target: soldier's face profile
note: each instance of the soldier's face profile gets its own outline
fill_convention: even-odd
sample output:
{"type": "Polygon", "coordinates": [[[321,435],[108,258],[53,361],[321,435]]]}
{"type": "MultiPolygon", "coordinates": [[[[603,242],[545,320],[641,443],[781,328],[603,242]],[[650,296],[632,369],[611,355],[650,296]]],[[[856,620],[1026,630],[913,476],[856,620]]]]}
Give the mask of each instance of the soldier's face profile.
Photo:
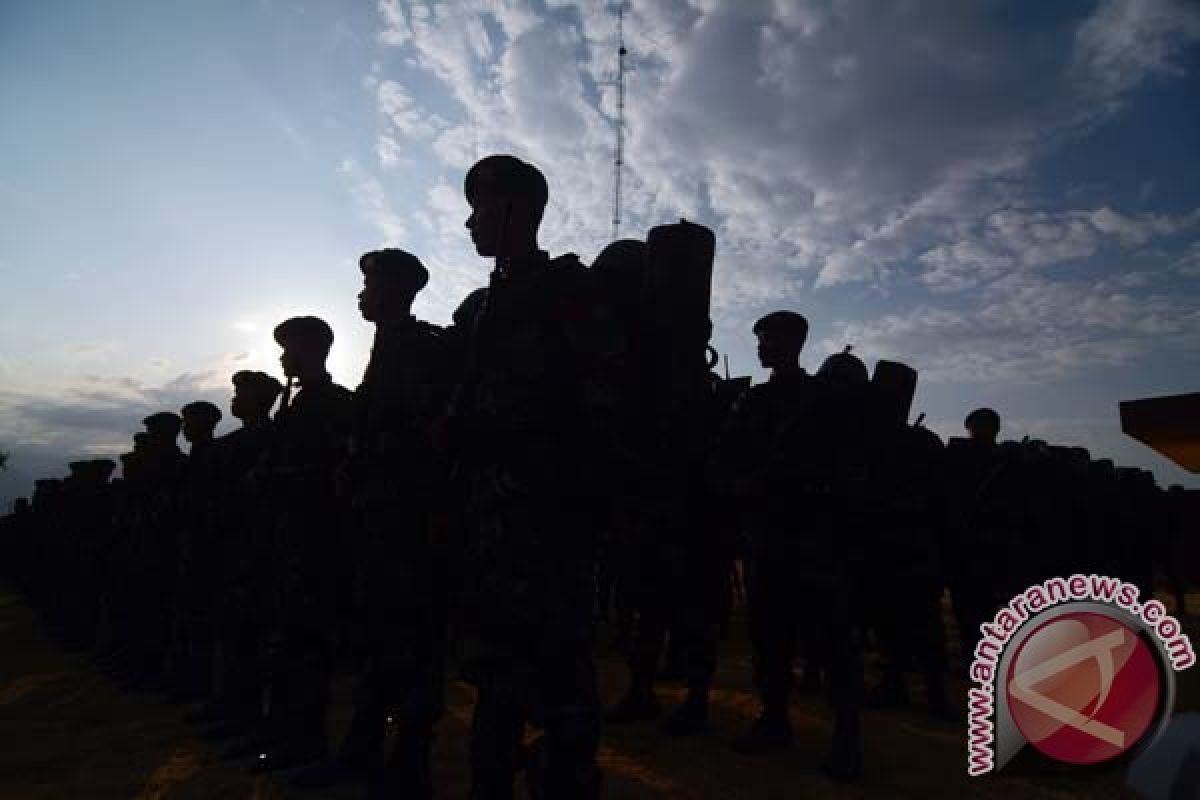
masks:
{"type": "Polygon", "coordinates": [[[801,348],[787,337],[769,328],[765,328],[757,333],[758,344],[757,353],[761,366],[768,369],[796,364],[801,348]]]}
{"type": "Polygon", "coordinates": [[[481,192],[475,195],[471,213],[465,223],[478,254],[484,257],[494,257],[499,255],[500,243],[503,236],[501,229],[504,224],[504,210],[508,203],[507,199],[493,192],[481,192]]]}
{"type": "Polygon", "coordinates": [[[377,321],[379,316],[380,294],[378,286],[374,285],[372,281],[368,279],[364,279],[364,285],[358,296],[358,308],[364,320],[371,322],[377,321]]]}
{"type": "Polygon", "coordinates": [[[297,374],[297,370],[300,365],[300,361],[296,352],[292,349],[284,349],[280,356],[280,363],[284,373],[287,376],[293,376],[297,374]]]}

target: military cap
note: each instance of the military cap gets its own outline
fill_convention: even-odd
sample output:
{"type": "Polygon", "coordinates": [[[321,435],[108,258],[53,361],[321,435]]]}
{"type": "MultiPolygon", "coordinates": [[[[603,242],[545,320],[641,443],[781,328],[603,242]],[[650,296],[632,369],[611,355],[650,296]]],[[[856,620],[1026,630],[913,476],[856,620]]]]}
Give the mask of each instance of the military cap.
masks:
{"type": "Polygon", "coordinates": [[[77,461],[68,463],[68,468],[72,473],[77,474],[83,473],[87,469],[89,462],[85,461],[77,461]]]}
{"type": "Polygon", "coordinates": [[[428,270],[416,256],[403,250],[391,248],[366,253],[359,259],[359,265],[364,277],[372,277],[402,284],[414,291],[419,291],[425,287],[429,278],[428,270]]]}
{"type": "Polygon", "coordinates": [[[793,336],[802,340],[807,337],[808,325],[806,318],[799,314],[791,311],[782,310],[769,313],[755,322],[751,331],[756,335],[769,328],[781,331],[786,335],[793,336]]]}
{"type": "Polygon", "coordinates": [[[273,376],[261,371],[242,370],[235,373],[232,377],[232,383],[237,390],[251,394],[266,396],[273,398],[278,396],[283,388],[282,384],[273,376]]]}
{"type": "Polygon", "coordinates": [[[222,418],[222,413],[216,405],[207,401],[195,401],[184,405],[180,412],[183,418],[195,419],[199,421],[203,424],[215,426],[222,418]]]}
{"type": "Polygon", "coordinates": [[[831,378],[847,384],[865,384],[869,382],[869,373],[864,363],[847,348],[844,352],[831,355],[822,363],[817,372],[818,376],[831,378]]]}
{"type": "Polygon", "coordinates": [[[280,346],[286,348],[293,342],[304,341],[319,344],[326,348],[332,345],[334,338],[334,332],[327,323],[315,316],[302,316],[288,319],[278,325],[274,330],[274,338],[280,346]]]}
{"type": "Polygon", "coordinates": [[[486,157],[472,166],[465,176],[464,189],[466,200],[473,205],[477,196],[483,192],[487,192],[529,199],[539,206],[544,207],[548,201],[548,185],[542,172],[535,167],[511,155],[500,154],[486,157]]]}
{"type": "Polygon", "coordinates": [[[968,429],[982,425],[992,428],[999,429],[1001,422],[999,414],[991,408],[979,408],[970,412],[964,420],[964,427],[968,429]]]}
{"type": "Polygon", "coordinates": [[[181,416],[166,411],[152,414],[143,419],[143,423],[149,433],[154,435],[175,436],[179,433],[182,423],[181,416]]]}

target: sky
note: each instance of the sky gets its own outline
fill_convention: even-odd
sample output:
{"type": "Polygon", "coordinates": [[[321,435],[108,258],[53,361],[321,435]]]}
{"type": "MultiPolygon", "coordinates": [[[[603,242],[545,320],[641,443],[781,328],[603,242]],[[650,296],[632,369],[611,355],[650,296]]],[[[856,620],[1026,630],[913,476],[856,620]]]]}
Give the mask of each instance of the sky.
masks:
{"type": "MultiPolygon", "coordinates": [[[[622,236],[644,237],[649,228],[686,217],[718,232],[713,304],[714,342],[736,372],[761,378],[749,325],[764,313],[786,307],[806,314],[812,327],[802,362],[810,369],[848,344],[870,365],[882,358],[902,360],[921,371],[915,413],[943,436],[959,435],[966,412],[984,404],[1001,412],[1004,438],[1038,437],[1153,470],[1160,484],[1200,482],[1119,431],[1119,400],[1200,390],[1200,4],[1191,0],[929,0],[635,0],[626,3],[627,105],[622,236]]],[[[337,331],[330,369],[340,383],[359,383],[372,332],[356,311],[359,254],[386,244],[416,252],[433,273],[414,310],[440,324],[489,270],[466,238],[462,175],[479,156],[507,151],[541,166],[551,186],[542,244],[590,261],[611,238],[617,54],[615,4],[564,0],[457,0],[449,2],[270,0],[6,1],[0,10],[0,447],[13,453],[0,501],[28,490],[33,477],[64,474],[67,460],[124,452],[143,415],[203,398],[227,405],[230,374],[243,368],[279,371],[271,329],[289,315],[319,314],[337,331]]]]}

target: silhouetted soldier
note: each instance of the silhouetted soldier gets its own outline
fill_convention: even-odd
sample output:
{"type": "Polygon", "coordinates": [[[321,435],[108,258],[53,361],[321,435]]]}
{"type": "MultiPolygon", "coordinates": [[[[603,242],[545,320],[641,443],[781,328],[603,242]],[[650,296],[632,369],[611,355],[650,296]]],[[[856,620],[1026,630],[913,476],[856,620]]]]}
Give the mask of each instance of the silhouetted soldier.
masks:
{"type": "Polygon", "coordinates": [[[627,692],[606,717],[612,724],[653,719],[660,709],[653,687],[664,645],[671,656],[667,661],[689,685],[687,701],[668,718],[663,728],[674,736],[695,733],[706,723],[708,687],[715,667],[717,617],[729,559],[721,554],[722,532],[717,511],[706,507],[705,465],[722,411],[706,354],[711,327],[709,309],[714,238],[706,228],[683,222],[652,229],[646,245],[630,239],[614,243],[602,252],[592,270],[608,310],[618,322],[623,346],[601,389],[615,398],[599,406],[609,474],[615,476],[616,518],[609,524],[608,551],[615,556],[622,602],[637,614],[636,634],[630,653],[630,682],[627,692]]]}
{"type": "Polygon", "coordinates": [[[58,579],[60,567],[55,561],[56,531],[61,519],[63,484],[61,479],[40,479],[35,481],[32,503],[35,518],[32,551],[33,598],[40,612],[46,614],[52,601],[51,593],[58,579]]]}
{"type": "Polygon", "coordinates": [[[6,557],[4,572],[5,578],[12,580],[19,591],[28,596],[30,575],[30,554],[33,542],[32,509],[28,497],[19,497],[14,500],[12,514],[5,518],[5,539],[3,551],[6,557]]]}
{"type": "Polygon", "coordinates": [[[434,727],[443,710],[446,599],[446,578],[437,545],[431,539],[430,514],[444,485],[444,472],[431,439],[434,420],[444,414],[448,393],[446,352],[440,329],[411,315],[412,302],[428,280],[428,271],[415,256],[398,249],[366,253],[359,262],[365,283],[358,304],[363,317],[376,325],[374,344],[363,379],[355,393],[356,422],[347,474],[361,531],[358,589],[354,623],[365,664],[358,679],[349,731],[334,759],[298,774],[293,782],[304,789],[332,785],[361,776],[379,757],[389,714],[396,723],[392,754],[371,785],[372,797],[429,797],[433,792],[428,762],[434,727]]]}
{"type": "Polygon", "coordinates": [[[67,644],[75,649],[89,649],[95,644],[100,603],[104,591],[103,570],[98,568],[110,547],[111,510],[109,504],[108,480],[115,468],[115,462],[107,458],[73,462],[69,466],[71,474],[64,483],[65,500],[62,530],[58,534],[63,537],[61,585],[57,588],[62,602],[64,637],[67,644]]]}
{"type": "Polygon", "coordinates": [[[819,646],[829,672],[830,695],[835,717],[833,748],[823,767],[832,778],[854,781],[861,772],[860,710],[863,679],[860,642],[850,600],[848,567],[838,539],[847,534],[845,512],[858,462],[858,439],[863,423],[860,399],[867,380],[865,367],[848,353],[828,359],[819,378],[810,377],[797,363],[809,327],[801,315],[785,311],[769,314],[755,324],[760,362],[772,372],[767,383],[749,389],[735,407],[714,459],[720,482],[742,503],[752,543],[748,569],[751,632],[756,678],[764,709],[749,731],[734,743],[740,753],[758,753],[786,747],[793,738],[787,709],[799,630],[819,646]]]}
{"type": "Polygon", "coordinates": [[[214,605],[217,599],[214,575],[217,568],[214,534],[212,529],[216,475],[215,430],[222,417],[220,409],[208,401],[195,401],[181,408],[182,431],[190,446],[179,498],[179,544],[177,617],[171,667],[174,686],[171,700],[187,702],[204,698],[211,692],[215,657],[214,605]]]}
{"type": "Polygon", "coordinates": [[[948,704],[944,689],[945,641],[940,602],[945,587],[940,542],[942,532],[941,481],[943,474],[944,447],[939,437],[919,423],[910,426],[907,420],[916,386],[916,371],[895,362],[879,361],[872,382],[874,400],[870,434],[876,458],[869,489],[860,512],[862,531],[869,545],[864,578],[866,622],[875,628],[884,680],[872,692],[867,702],[877,708],[908,705],[905,672],[915,665],[924,677],[930,714],[949,719],[957,717],[948,704]]]}
{"type": "Polygon", "coordinates": [[[133,681],[138,687],[154,690],[164,688],[166,659],[170,644],[178,560],[178,493],[186,458],[176,443],[182,424],[180,416],[170,412],[159,412],[145,417],[146,436],[139,460],[140,482],[136,503],[141,507],[137,527],[131,534],[135,541],[134,577],[134,668],[133,681]]]}
{"type": "Polygon", "coordinates": [[[537,234],[548,195],[545,179],[537,169],[511,156],[491,156],[477,163],[466,175],[465,193],[472,212],[466,223],[479,255],[497,258],[487,295],[477,316],[464,376],[452,407],[451,440],[458,443],[466,523],[462,623],[476,650],[465,657],[464,672],[480,688],[471,732],[472,798],[511,798],[525,723],[539,723],[546,729],[530,781],[549,798],[589,798],[598,792],[599,778],[593,763],[599,737],[599,713],[592,656],[594,543],[587,508],[589,488],[581,478],[588,463],[584,386],[591,358],[588,327],[596,304],[586,291],[584,270],[573,255],[552,259],[538,247],[537,234]]]}
{"type": "Polygon", "coordinates": [[[229,411],[243,425],[214,442],[216,469],[215,492],[219,497],[211,530],[217,568],[212,576],[219,645],[222,667],[219,694],[192,718],[194,722],[215,722],[220,724],[205,732],[211,739],[246,734],[261,715],[264,681],[259,649],[262,638],[261,615],[255,612],[264,603],[264,582],[268,557],[256,532],[273,525],[275,510],[262,501],[248,475],[271,446],[272,424],[270,414],[283,388],[281,382],[264,372],[242,370],[231,376],[234,392],[229,411]]]}
{"type": "Polygon", "coordinates": [[[344,457],[353,419],[353,394],[332,381],[325,364],[334,336],[326,322],[314,317],[295,317],[278,325],[273,335],[283,351],[280,361],[287,377],[298,382],[301,392],[275,415],[276,430],[264,478],[272,485],[267,494],[277,503],[266,604],[268,614],[267,655],[270,666],[270,708],[267,733],[256,767],[261,770],[281,769],[322,758],[326,753],[325,716],[334,648],[344,608],[351,554],[344,530],[346,521],[334,488],[334,471],[344,457]]]}
{"type": "Polygon", "coordinates": [[[962,649],[961,656],[964,666],[970,662],[981,624],[995,614],[1011,567],[1011,536],[1020,516],[1020,477],[1015,449],[996,444],[1001,422],[999,416],[993,409],[981,408],[971,412],[963,422],[970,438],[951,438],[947,445],[945,482],[951,506],[946,550],[949,561],[949,583],[962,649]]]}

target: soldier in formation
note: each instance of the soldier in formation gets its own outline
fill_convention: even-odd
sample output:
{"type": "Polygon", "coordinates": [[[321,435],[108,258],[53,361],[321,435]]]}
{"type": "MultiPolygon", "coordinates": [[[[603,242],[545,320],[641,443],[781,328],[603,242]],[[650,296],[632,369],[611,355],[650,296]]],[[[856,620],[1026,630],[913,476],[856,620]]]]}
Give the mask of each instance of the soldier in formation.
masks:
{"type": "Polygon", "coordinates": [[[1148,592],[1159,569],[1180,598],[1190,577],[1181,565],[1188,494],[1158,491],[1150,474],[1039,441],[1000,442],[1001,417],[985,407],[966,416],[966,436],[943,441],[909,417],[918,375],[905,365],[880,360],[873,372],[850,350],[830,356],[813,375],[799,366],[809,323],[796,311],[775,310],[753,324],[766,383],[716,376],[709,303],[715,239],[706,228],[684,222],[652,229],[646,240],[615,241],[588,269],[573,254],[553,257],[538,244],[549,188],[539,169],[511,156],[490,156],[466,173],[467,228],[478,255],[494,262],[488,282],[465,297],[445,329],[414,317],[412,305],[431,277],[417,255],[391,248],[362,255],[359,310],[376,331],[366,371],[354,392],[335,384],[326,366],[335,333],[316,316],[291,317],[275,329],[284,381],[262,372],[237,372],[229,411],[241,427],[217,437],[222,411],[205,400],[147,416],[114,481],[111,459],[74,461],[65,480],[46,479],[1,522],[0,543],[8,573],[67,646],[91,650],[126,685],[197,705],[188,718],[231,759],[247,758],[256,772],[289,769],[300,791],[361,782],[371,798],[434,796],[429,757],[448,679],[457,675],[477,687],[470,746],[471,798],[509,800],[520,770],[533,797],[578,800],[602,795],[596,760],[602,724],[636,724],[662,716],[656,684],[672,674],[687,684],[686,700],[661,722],[666,734],[683,737],[703,730],[731,588],[745,576],[748,628],[761,713],[732,746],[750,758],[791,744],[789,701],[799,660],[804,684],[825,689],[834,731],[823,767],[830,779],[852,783],[864,774],[861,709],[907,706],[909,671],[921,675],[928,713],[949,722],[960,716],[946,689],[949,651],[969,660],[980,626],[1010,594],[1053,573],[1095,571],[1131,580],[1148,592]],[[595,624],[616,607],[629,673],[624,696],[602,715],[594,665],[595,624]],[[331,678],[341,664],[356,676],[352,715],[347,734],[331,749],[325,733],[331,678]],[[880,675],[867,693],[863,654],[874,647],[880,675]]]}

